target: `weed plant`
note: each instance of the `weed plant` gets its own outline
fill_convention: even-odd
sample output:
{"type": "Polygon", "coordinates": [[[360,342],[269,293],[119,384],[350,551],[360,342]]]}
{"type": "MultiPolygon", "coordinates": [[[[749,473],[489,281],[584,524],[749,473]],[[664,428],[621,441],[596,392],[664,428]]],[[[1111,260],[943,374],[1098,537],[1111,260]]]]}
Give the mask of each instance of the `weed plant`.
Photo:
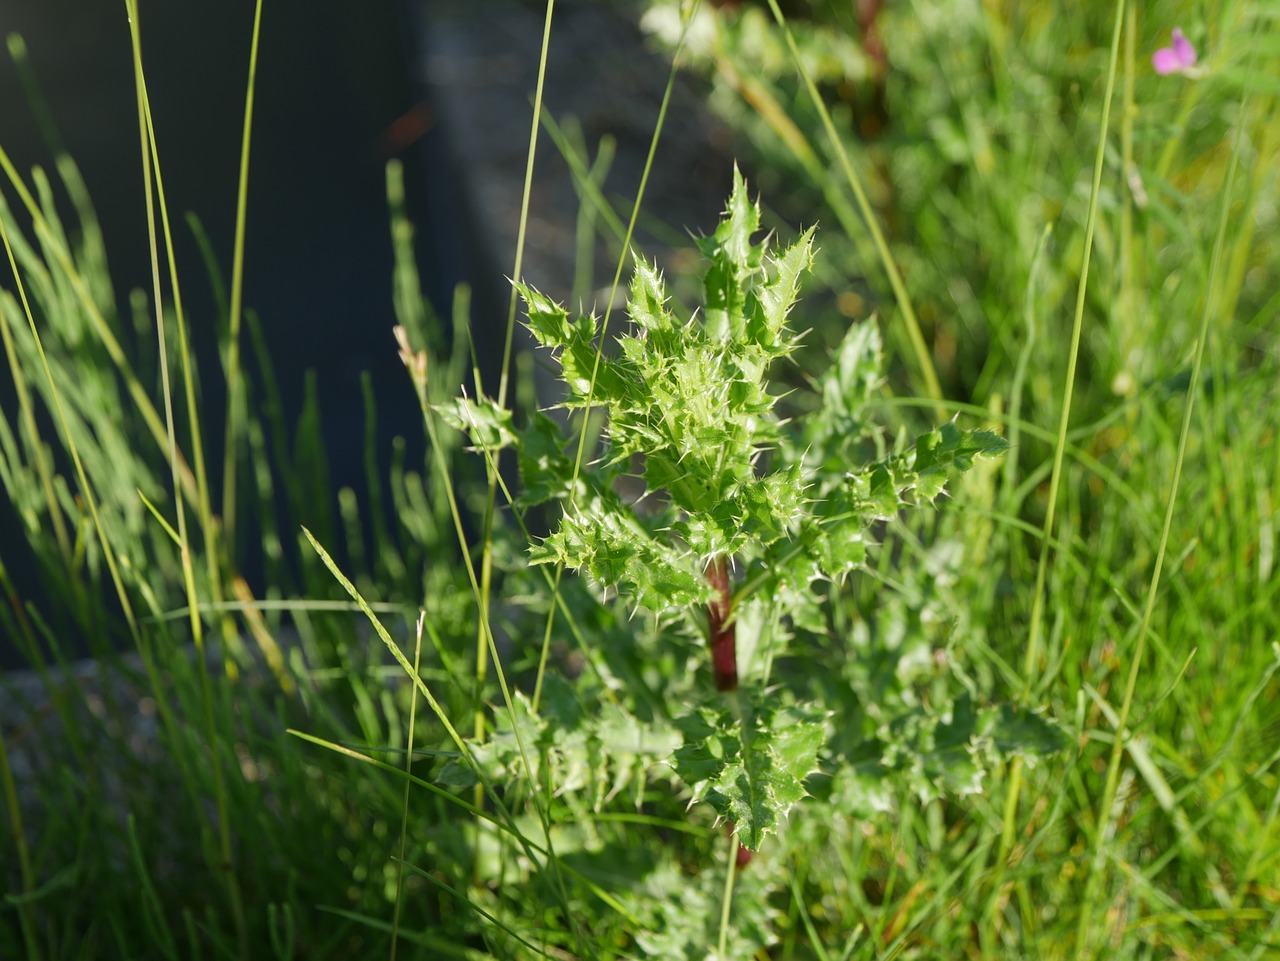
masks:
{"type": "MultiPolygon", "coordinates": [[[[745,144],[719,229],[699,241],[700,277],[670,278],[629,245],[644,185],[624,208],[583,211],[625,254],[625,319],[568,309],[518,282],[510,303],[565,388],[553,410],[513,409],[509,333],[500,383],[482,384],[470,351],[466,291],[447,320],[433,316],[419,292],[398,167],[388,168],[398,345],[430,445],[424,465],[369,447],[370,503],[327,490],[315,392],[299,425],[286,424],[255,317],[240,302],[254,70],[249,71],[237,238],[228,285],[206,258],[220,300],[226,436],[207,437],[172,239],[138,33],[133,46],[155,286],[121,311],[106,268],[107,247],[71,158],[25,176],[1,153],[0,227],[8,262],[0,322],[15,408],[0,419],[0,481],[21,522],[44,602],[18,595],[0,544],[0,632],[22,648],[49,693],[38,704],[1,677],[0,958],[883,958],[1272,957],[1280,948],[1276,543],[1278,488],[1275,210],[1279,78],[1275,3],[1225,4],[1206,21],[1175,5],[823,4],[695,4],[647,0],[641,20],[686,68],[701,72],[745,144]],[[1179,23],[1199,58],[1160,75],[1146,65],[1179,23]],[[83,638],[100,657],[89,681],[71,683],[66,637],[83,638]],[[267,572],[259,597],[239,573],[252,564],[267,572]]],[[[572,155],[585,206],[603,205],[590,156],[572,155]]],[[[530,123],[559,129],[537,89],[530,123]]]]}

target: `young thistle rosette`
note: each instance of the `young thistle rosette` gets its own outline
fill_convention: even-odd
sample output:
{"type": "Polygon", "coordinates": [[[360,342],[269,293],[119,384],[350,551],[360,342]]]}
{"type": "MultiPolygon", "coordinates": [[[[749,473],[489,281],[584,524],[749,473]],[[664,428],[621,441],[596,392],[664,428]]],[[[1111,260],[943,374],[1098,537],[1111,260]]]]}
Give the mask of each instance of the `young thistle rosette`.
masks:
{"type": "MultiPolygon", "coordinates": [[[[534,564],[558,563],[623,596],[628,604],[705,623],[716,689],[723,692],[739,687],[735,633],[745,611],[758,636],[762,617],[774,638],[784,638],[783,622],[818,634],[828,631],[817,581],[838,581],[865,562],[868,525],[937,498],[950,478],[968,469],[976,456],[999,454],[1007,445],[997,435],[945,425],[869,464],[863,460],[867,435],[880,435],[865,422],[865,409],[881,379],[881,344],[874,323],[852,326],[819,390],[819,406],[798,424],[786,424],[769,389],[769,370],[798,346],[787,322],[813,258],[813,229],[776,255],[751,238],[760,231],[760,213],[737,170],[726,213],[713,235],[698,242],[708,264],[703,280],[703,308],[685,319],[676,315],[657,267],[638,257],[626,303],[633,330],[619,337],[617,351],[604,352],[602,323],[594,316],[576,316],[526,284],[517,284],[534,338],[555,354],[567,392],[565,408],[606,413],[603,438],[578,464],[575,444],[559,424],[539,412],[522,431],[513,428],[510,414],[484,398],[440,411],[485,448],[516,447],[524,486],[517,507],[557,501],[564,507],[558,528],[529,551],[534,564]],[[750,586],[734,592],[732,568],[743,570],[750,586]]],[[[749,685],[732,699],[683,687],[673,698],[687,710],[669,722],[684,740],[668,761],[693,794],[732,823],[744,847],[754,851],[806,794],[804,785],[830,733],[827,707],[800,703],[784,689],[762,690],[759,657],[748,668],[749,685]]]]}
{"type": "MultiPolygon", "coordinates": [[[[745,181],[737,174],[727,215],[714,234],[699,243],[710,264],[704,279],[705,307],[701,315],[682,320],[670,308],[663,279],[655,266],[638,257],[626,308],[636,330],[619,338],[620,356],[608,357],[598,350],[599,325],[595,317],[570,318],[564,309],[528,286],[518,285],[527,306],[528,325],[539,343],[556,351],[568,391],[567,407],[602,407],[607,411],[606,448],[580,497],[571,498],[562,527],[534,550],[535,562],[559,561],[631,596],[637,604],[660,611],[711,602],[713,592],[703,573],[710,562],[780,540],[804,514],[804,494],[799,465],[768,474],[758,471],[762,454],[778,442],[777,398],[767,391],[770,364],[794,350],[796,339],[786,327],[787,315],[797,298],[800,278],[812,265],[812,229],[777,257],[766,257],[765,243],[753,244],[749,238],[759,230],[759,208],[747,198],[745,181]],[[610,494],[613,480],[641,461],[647,508],[643,519],[610,494]]],[[[545,464],[531,466],[535,482],[545,473],[545,464]]]]}

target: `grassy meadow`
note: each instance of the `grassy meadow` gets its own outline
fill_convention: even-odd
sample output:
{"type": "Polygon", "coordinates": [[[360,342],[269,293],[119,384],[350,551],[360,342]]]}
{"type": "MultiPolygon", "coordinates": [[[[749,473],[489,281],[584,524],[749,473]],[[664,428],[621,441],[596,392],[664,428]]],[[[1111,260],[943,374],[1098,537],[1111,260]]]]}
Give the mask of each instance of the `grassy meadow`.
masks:
{"type": "MultiPolygon", "coordinates": [[[[37,703],[0,675],[0,959],[343,959],[1263,959],[1280,957],[1280,89],[1280,3],[859,2],[638,0],[625,8],[734,129],[745,186],[725,170],[726,220],[682,272],[623,256],[592,317],[581,318],[517,286],[507,323],[527,323],[543,349],[509,356],[501,382],[481,382],[466,289],[438,313],[421,296],[400,167],[387,167],[390,278],[408,401],[421,409],[426,460],[376,448],[374,392],[323,401],[364,411],[367,494],[328,487],[317,390],[289,423],[258,318],[243,298],[246,173],[241,174],[236,248],[177,263],[174,237],[199,227],[167,206],[137,31],[138,134],[155,272],[150,290],[116,291],[105,265],[115,237],[103,236],[73,158],[21,171],[0,151],[0,328],[5,356],[0,482],[29,546],[0,545],[0,637],[18,647],[49,693],[37,703]],[[220,308],[218,417],[205,410],[182,288],[212,281],[220,308]],[[536,413],[534,366],[563,379],[565,404],[536,413]],[[71,668],[71,637],[99,656],[102,672],[71,668]]],[[[603,195],[604,144],[586,144],[570,165],[579,172],[584,244],[625,252],[645,198],[603,195]]],[[[253,150],[250,82],[241,165],[253,150]]]]}

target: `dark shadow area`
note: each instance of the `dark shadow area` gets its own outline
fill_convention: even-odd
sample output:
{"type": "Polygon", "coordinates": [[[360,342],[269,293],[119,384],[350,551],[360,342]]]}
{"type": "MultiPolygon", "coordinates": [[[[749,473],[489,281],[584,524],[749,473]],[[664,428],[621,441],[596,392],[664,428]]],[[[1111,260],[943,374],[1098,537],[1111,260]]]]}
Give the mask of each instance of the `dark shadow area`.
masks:
{"type": "MultiPolygon", "coordinates": [[[[384,470],[394,436],[407,438],[409,466],[423,462],[421,415],[393,343],[392,260],[384,169],[392,157],[404,161],[408,213],[417,226],[417,251],[423,287],[439,313],[448,317],[453,288],[470,270],[458,238],[465,235],[430,103],[424,100],[410,72],[416,37],[397,3],[350,4],[332,0],[270,0],[263,14],[250,174],[244,304],[260,316],[279,385],[287,425],[297,423],[309,370],[315,372],[332,498],[346,485],[367,505],[362,371],[370,372],[377,399],[377,449],[384,470]]],[[[184,301],[201,372],[201,404],[213,477],[220,477],[224,403],[214,300],[196,243],[183,218],[190,211],[200,218],[229,281],[245,90],[254,8],[252,0],[196,4],[141,0],[143,48],[165,186],[175,227],[184,301]]],[[[126,318],[131,288],[152,289],[129,36],[124,3],[95,0],[7,0],[0,12],[0,34],[21,34],[59,136],[84,175],[104,230],[117,303],[126,318]]],[[[34,163],[52,168],[52,153],[8,55],[0,59],[0,140],[24,177],[34,163]]],[[[6,502],[0,505],[0,554],[23,599],[41,603],[24,532],[6,502]]],[[[7,376],[0,380],[0,403],[12,419],[14,392],[7,376]]],[[[15,650],[0,638],[0,668],[15,666],[15,650]]],[[[245,551],[252,584],[256,551],[245,551]]],[[[246,331],[244,353],[253,355],[246,331]]]]}

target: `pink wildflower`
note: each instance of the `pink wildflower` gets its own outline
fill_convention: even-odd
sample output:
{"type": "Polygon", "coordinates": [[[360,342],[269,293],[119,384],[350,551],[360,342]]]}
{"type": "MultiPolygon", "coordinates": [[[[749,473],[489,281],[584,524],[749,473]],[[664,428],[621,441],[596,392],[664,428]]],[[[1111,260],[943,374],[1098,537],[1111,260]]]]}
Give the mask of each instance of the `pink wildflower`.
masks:
{"type": "Polygon", "coordinates": [[[1172,32],[1172,42],[1170,46],[1158,49],[1153,55],[1152,60],[1155,71],[1161,75],[1180,73],[1187,74],[1197,61],[1197,54],[1194,48],[1186,38],[1180,28],[1174,28],[1172,32]]]}

